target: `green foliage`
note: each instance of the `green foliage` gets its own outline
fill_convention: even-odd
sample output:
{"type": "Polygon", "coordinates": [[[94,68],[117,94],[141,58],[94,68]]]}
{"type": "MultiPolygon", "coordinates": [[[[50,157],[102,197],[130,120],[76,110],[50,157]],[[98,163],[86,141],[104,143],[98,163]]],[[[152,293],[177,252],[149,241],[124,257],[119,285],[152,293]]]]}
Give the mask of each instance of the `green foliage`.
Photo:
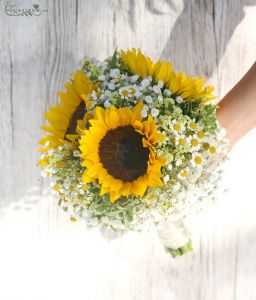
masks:
{"type": "Polygon", "coordinates": [[[216,105],[208,104],[210,105],[206,105],[202,104],[199,100],[198,102],[194,101],[193,102],[189,101],[185,101],[179,105],[182,110],[183,114],[188,116],[192,119],[194,119],[202,126],[204,131],[213,132],[217,129],[216,116],[216,105]]]}
{"type": "Polygon", "coordinates": [[[110,66],[112,69],[116,68],[117,64],[117,57],[118,53],[117,48],[116,48],[110,62],[110,66]]]}

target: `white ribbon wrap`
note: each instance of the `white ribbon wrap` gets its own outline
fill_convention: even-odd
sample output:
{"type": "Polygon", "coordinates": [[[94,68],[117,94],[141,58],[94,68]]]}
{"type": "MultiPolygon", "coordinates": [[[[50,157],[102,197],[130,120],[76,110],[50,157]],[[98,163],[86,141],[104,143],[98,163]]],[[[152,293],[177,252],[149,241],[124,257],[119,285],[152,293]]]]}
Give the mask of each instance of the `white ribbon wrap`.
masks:
{"type": "Polygon", "coordinates": [[[177,249],[182,247],[189,243],[190,239],[190,232],[187,227],[184,221],[185,220],[180,219],[178,220],[163,220],[158,224],[157,228],[157,232],[160,240],[163,246],[167,248],[173,249],[177,249]]]}

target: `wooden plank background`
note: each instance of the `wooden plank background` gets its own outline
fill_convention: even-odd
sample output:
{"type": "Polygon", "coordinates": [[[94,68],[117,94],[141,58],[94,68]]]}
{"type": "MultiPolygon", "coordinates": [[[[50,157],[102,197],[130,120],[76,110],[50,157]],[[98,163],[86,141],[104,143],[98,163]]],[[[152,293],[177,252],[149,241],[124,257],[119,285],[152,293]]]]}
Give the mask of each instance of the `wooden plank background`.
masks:
{"type": "MultiPolygon", "coordinates": [[[[256,232],[255,159],[255,132],[250,133],[233,151],[230,164],[227,168],[226,178],[231,191],[228,196],[221,195],[222,203],[193,221],[195,250],[193,254],[174,260],[164,253],[155,233],[132,233],[122,237],[107,233],[103,236],[98,230],[88,231],[83,223],[70,224],[67,217],[57,206],[57,201],[48,192],[48,182],[42,179],[36,164],[38,159],[37,142],[42,134],[40,127],[44,122],[42,115],[49,105],[57,103],[57,94],[71,73],[78,68],[84,56],[101,59],[112,54],[116,47],[123,48],[140,47],[151,57],[171,60],[175,68],[186,71],[190,75],[206,76],[210,83],[216,85],[216,93],[220,99],[241,77],[255,60],[256,54],[256,0],[103,0],[49,1],[38,1],[41,8],[48,10],[39,16],[9,16],[4,13],[5,1],[0,1],[0,192],[0,299],[7,300],[95,299],[177,300],[251,300],[256,300],[256,232]]],[[[26,0],[10,2],[29,9],[34,2],[26,0]]]]}

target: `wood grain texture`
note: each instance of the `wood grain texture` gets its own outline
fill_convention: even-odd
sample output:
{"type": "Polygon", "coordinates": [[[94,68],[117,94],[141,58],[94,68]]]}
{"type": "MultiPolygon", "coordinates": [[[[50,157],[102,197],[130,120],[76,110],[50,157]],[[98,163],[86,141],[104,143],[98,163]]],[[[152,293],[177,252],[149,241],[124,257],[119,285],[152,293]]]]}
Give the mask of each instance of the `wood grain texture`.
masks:
{"type": "MultiPolygon", "coordinates": [[[[221,196],[222,203],[193,221],[195,253],[173,261],[163,250],[154,232],[142,234],[134,233],[119,237],[109,233],[102,236],[98,230],[88,231],[83,223],[71,224],[66,216],[57,206],[57,201],[48,194],[48,182],[41,179],[37,165],[37,142],[42,134],[40,127],[44,122],[42,115],[49,106],[57,103],[57,93],[85,56],[101,59],[112,54],[116,47],[123,48],[140,47],[151,57],[171,60],[175,68],[192,75],[206,76],[210,82],[216,86],[216,93],[220,98],[237,82],[255,60],[256,54],[256,0],[183,0],[101,0],[51,1],[44,0],[39,3],[47,12],[38,17],[9,17],[4,12],[5,1],[0,1],[0,175],[0,238],[1,242],[0,253],[0,300],[49,300],[53,299],[126,300],[256,300],[255,279],[256,275],[255,200],[255,131],[248,135],[234,151],[226,175],[231,191],[229,196],[221,196]]],[[[24,8],[32,6],[32,1],[26,0],[19,4],[24,8]]]]}

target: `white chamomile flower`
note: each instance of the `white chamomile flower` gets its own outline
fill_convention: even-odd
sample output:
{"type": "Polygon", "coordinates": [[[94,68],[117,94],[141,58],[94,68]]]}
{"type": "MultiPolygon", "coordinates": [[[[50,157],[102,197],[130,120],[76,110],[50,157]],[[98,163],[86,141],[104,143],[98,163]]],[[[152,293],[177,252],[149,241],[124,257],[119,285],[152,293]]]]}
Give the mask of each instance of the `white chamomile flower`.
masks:
{"type": "Polygon", "coordinates": [[[203,151],[208,151],[209,150],[211,146],[211,142],[212,142],[210,139],[206,138],[202,140],[204,141],[203,142],[201,148],[203,151]]]}
{"type": "Polygon", "coordinates": [[[168,174],[166,175],[165,175],[163,179],[166,184],[170,179],[170,176],[168,174]]]}
{"type": "Polygon", "coordinates": [[[129,92],[130,98],[131,96],[135,96],[137,97],[141,96],[141,93],[139,87],[136,85],[132,85],[127,87],[129,92]]]}
{"type": "Polygon", "coordinates": [[[182,180],[185,180],[189,174],[189,172],[188,168],[184,168],[186,169],[181,170],[178,175],[178,178],[182,180]]]}
{"type": "Polygon", "coordinates": [[[63,150],[63,147],[62,146],[58,146],[58,150],[61,151],[63,150]]]}
{"type": "Polygon", "coordinates": [[[102,94],[99,89],[97,91],[93,91],[91,95],[92,95],[93,100],[98,100],[102,94]]]}
{"type": "Polygon", "coordinates": [[[184,134],[182,134],[178,136],[175,141],[176,145],[178,145],[182,147],[184,147],[187,143],[187,139],[184,134]]]}
{"type": "Polygon", "coordinates": [[[170,129],[172,129],[176,134],[179,133],[183,132],[184,128],[184,125],[180,122],[179,122],[175,119],[173,119],[171,124],[169,125],[170,129]]]}
{"type": "Polygon", "coordinates": [[[130,82],[134,83],[138,80],[139,76],[138,75],[134,75],[130,77],[130,82]]]}
{"type": "Polygon", "coordinates": [[[133,87],[129,86],[125,86],[127,87],[123,87],[119,89],[119,93],[122,99],[127,99],[131,97],[132,97],[133,94],[131,93],[136,93],[136,91],[133,87]]]}
{"type": "Polygon", "coordinates": [[[154,107],[151,111],[151,114],[153,118],[156,118],[159,114],[159,110],[155,108],[154,107]]]}
{"type": "Polygon", "coordinates": [[[196,134],[199,139],[204,139],[207,135],[203,130],[199,130],[199,132],[198,130],[196,134]]]}
{"type": "Polygon", "coordinates": [[[115,88],[115,84],[113,83],[109,83],[108,86],[109,90],[113,91],[115,88]]]}
{"type": "Polygon", "coordinates": [[[180,103],[184,102],[183,98],[179,96],[178,95],[175,99],[178,104],[182,104],[180,103]]]}
{"type": "Polygon", "coordinates": [[[149,104],[151,104],[153,100],[151,96],[147,95],[145,98],[145,101],[149,104]]]}
{"type": "Polygon", "coordinates": [[[195,152],[192,156],[191,163],[193,167],[202,167],[203,163],[204,163],[204,159],[201,153],[196,152],[196,154],[195,152]]]}
{"type": "Polygon", "coordinates": [[[129,89],[128,91],[127,87],[123,87],[119,89],[119,93],[122,99],[128,99],[129,97],[129,89]]]}
{"type": "Polygon", "coordinates": [[[217,148],[215,146],[211,145],[210,146],[208,150],[211,155],[215,155],[217,151],[217,148]]]}
{"type": "Polygon", "coordinates": [[[110,72],[110,77],[113,78],[117,78],[120,74],[120,70],[116,68],[115,69],[111,69],[110,72]]]}
{"type": "Polygon", "coordinates": [[[188,128],[194,130],[195,130],[199,127],[198,126],[194,119],[192,120],[188,123],[188,128]]]}
{"type": "Polygon", "coordinates": [[[104,74],[102,74],[98,76],[98,79],[101,81],[105,81],[106,77],[104,74]]]}
{"type": "Polygon", "coordinates": [[[194,136],[189,136],[187,139],[191,147],[192,152],[193,151],[196,151],[200,149],[201,145],[199,138],[198,139],[197,135],[192,135],[194,136]]]}

